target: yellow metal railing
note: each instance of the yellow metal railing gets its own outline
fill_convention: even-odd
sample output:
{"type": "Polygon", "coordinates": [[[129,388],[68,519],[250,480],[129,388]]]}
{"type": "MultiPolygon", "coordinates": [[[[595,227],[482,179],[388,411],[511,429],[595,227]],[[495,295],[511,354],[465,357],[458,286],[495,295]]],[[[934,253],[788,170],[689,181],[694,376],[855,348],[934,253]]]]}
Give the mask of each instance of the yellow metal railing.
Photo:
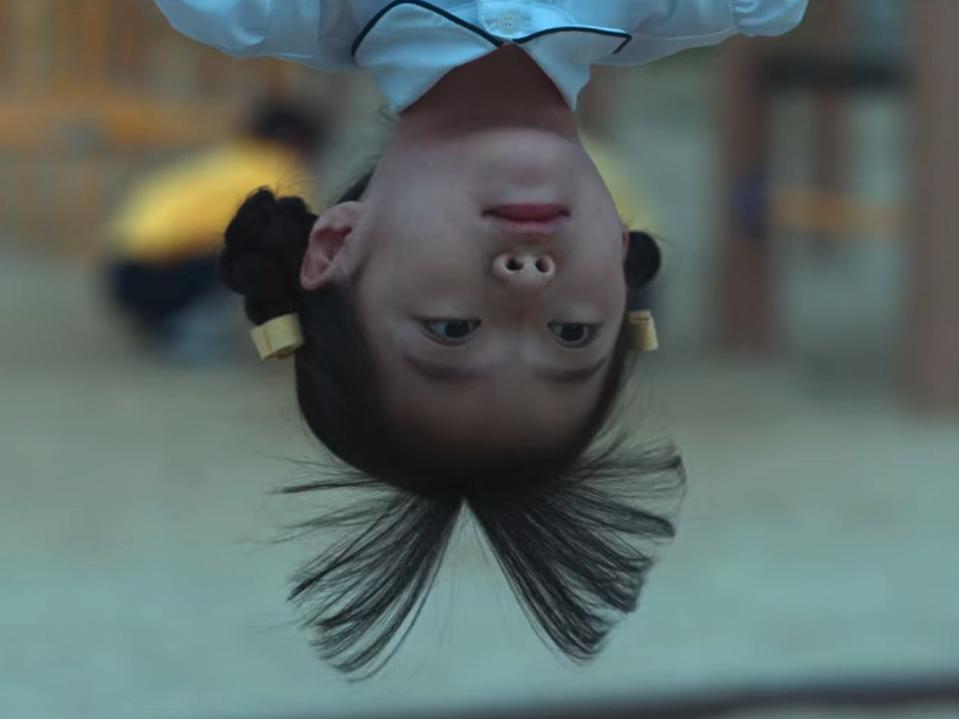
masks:
{"type": "Polygon", "coordinates": [[[239,114],[258,96],[286,94],[306,85],[302,68],[293,64],[266,60],[237,61],[179,35],[170,27],[152,2],[141,0],[0,0],[0,95],[0,241],[10,238],[36,249],[86,256],[96,253],[102,223],[129,174],[158,156],[215,141],[232,131],[239,114]]]}

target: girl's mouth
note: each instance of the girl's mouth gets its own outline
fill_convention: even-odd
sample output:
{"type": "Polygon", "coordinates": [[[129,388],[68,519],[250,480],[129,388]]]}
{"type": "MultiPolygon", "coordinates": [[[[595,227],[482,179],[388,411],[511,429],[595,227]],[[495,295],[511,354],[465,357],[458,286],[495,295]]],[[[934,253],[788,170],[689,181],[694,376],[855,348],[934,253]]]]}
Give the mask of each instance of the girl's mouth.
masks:
{"type": "Polygon", "coordinates": [[[548,223],[569,215],[568,211],[560,205],[556,204],[534,203],[525,203],[521,204],[508,204],[489,209],[484,214],[515,222],[526,223],[548,223]]]}

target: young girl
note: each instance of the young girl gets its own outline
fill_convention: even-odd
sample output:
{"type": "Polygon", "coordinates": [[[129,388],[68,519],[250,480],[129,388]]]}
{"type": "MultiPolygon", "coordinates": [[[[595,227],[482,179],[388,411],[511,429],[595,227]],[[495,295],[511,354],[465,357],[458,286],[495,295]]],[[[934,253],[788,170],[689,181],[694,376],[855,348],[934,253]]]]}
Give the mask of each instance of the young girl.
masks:
{"type": "Polygon", "coordinates": [[[391,486],[386,499],[316,520],[309,527],[346,526],[357,529],[303,570],[291,596],[312,606],[309,618],[321,654],[347,673],[382,666],[416,618],[464,504],[471,510],[535,627],[571,658],[584,660],[596,654],[616,615],[633,610],[651,559],[649,542],[673,535],[669,519],[626,500],[682,485],[682,461],[668,444],[631,452],[616,438],[592,451],[623,383],[631,340],[626,311],[629,291],[644,286],[659,269],[659,252],[649,235],[627,231],[603,182],[580,141],[572,110],[594,64],[641,64],[692,46],[714,44],[736,33],[763,35],[786,32],[800,21],[807,0],[395,0],[219,0],[156,0],[173,25],[190,36],[237,56],[270,55],[333,70],[363,69],[372,73],[399,119],[377,166],[317,218],[298,198],[276,198],[265,189],[249,197],[227,229],[221,268],[225,283],[243,295],[263,357],[295,352],[297,394],[302,414],[316,437],[348,466],[341,477],[289,489],[391,486]]]}

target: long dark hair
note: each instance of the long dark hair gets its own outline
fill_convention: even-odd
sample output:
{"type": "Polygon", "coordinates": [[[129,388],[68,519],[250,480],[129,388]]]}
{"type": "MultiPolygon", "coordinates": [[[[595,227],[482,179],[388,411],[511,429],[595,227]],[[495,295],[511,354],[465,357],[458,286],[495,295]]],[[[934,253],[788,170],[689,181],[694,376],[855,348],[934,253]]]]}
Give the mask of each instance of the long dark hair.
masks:
{"type": "MultiPolygon", "coordinates": [[[[313,434],[340,462],[329,475],[317,466],[315,479],[279,490],[287,494],[330,489],[375,489],[370,498],[295,526],[299,532],[345,528],[347,534],[297,573],[290,596],[301,608],[319,654],[351,677],[372,675],[388,661],[414,623],[433,582],[461,512],[470,509],[535,629],[573,660],[586,660],[597,654],[617,615],[633,611],[653,558],[651,546],[674,535],[674,524],[652,504],[642,508],[635,502],[676,497],[682,490],[686,476],[678,453],[668,441],[637,449],[628,447],[624,436],[608,431],[614,403],[625,382],[631,360],[625,316],[599,400],[572,443],[552,452],[459,462],[408,447],[388,419],[381,398],[377,369],[354,308],[351,285],[334,283],[314,292],[303,292],[298,275],[316,217],[299,197],[277,197],[263,188],[246,199],[227,229],[219,266],[225,285],[244,296],[247,316],[255,325],[291,311],[300,315],[305,345],[295,353],[296,390],[300,412],[313,434]]],[[[630,292],[645,286],[660,268],[658,247],[649,234],[634,232],[624,267],[630,292]]],[[[371,176],[368,172],[336,201],[360,200],[371,176]]]]}

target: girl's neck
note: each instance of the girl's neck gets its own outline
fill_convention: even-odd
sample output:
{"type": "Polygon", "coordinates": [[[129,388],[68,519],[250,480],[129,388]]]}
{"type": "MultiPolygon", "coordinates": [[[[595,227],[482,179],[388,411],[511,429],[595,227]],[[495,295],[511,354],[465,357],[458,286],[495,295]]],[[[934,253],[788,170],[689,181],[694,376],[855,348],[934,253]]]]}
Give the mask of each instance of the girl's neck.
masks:
{"type": "Polygon", "coordinates": [[[531,57],[517,45],[507,45],[479,59],[451,70],[422,97],[400,114],[396,133],[431,134],[506,126],[538,128],[570,137],[577,136],[577,125],[574,115],[556,86],[531,57]]]}

